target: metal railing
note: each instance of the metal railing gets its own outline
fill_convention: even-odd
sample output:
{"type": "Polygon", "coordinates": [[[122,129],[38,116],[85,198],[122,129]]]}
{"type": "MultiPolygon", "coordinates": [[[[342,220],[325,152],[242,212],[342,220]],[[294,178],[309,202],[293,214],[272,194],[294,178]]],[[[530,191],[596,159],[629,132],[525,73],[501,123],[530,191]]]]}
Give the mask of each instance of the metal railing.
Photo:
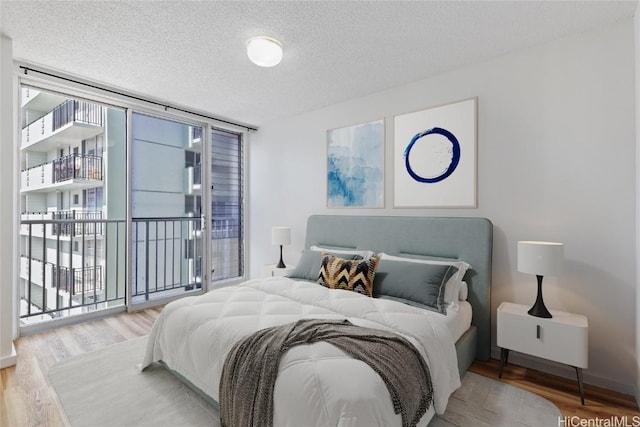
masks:
{"type": "MultiPolygon", "coordinates": [[[[87,234],[91,235],[95,234],[102,235],[103,231],[102,223],[86,222],[77,222],[73,223],[53,224],[53,231],[54,235],[72,236],[87,234]]],[[[90,220],[102,220],[102,211],[83,211],[71,210],[69,211],[59,211],[51,212],[52,218],[56,220],[65,219],[90,220]]]]}
{"type": "Polygon", "coordinates": [[[201,230],[202,220],[198,217],[138,218],[132,219],[132,233],[127,237],[125,220],[110,220],[85,217],[63,218],[68,212],[59,212],[61,218],[21,220],[21,226],[27,230],[22,236],[21,254],[22,258],[20,295],[22,300],[20,317],[26,320],[34,316],[48,315],[52,318],[126,304],[127,287],[126,252],[131,249],[132,297],[145,301],[164,292],[169,295],[202,287],[204,243],[201,230]],[[61,239],[61,233],[55,233],[51,230],[72,230],[76,237],[71,241],[61,239]],[[88,231],[101,229],[101,238],[88,231]]]}
{"type": "Polygon", "coordinates": [[[202,287],[202,265],[203,257],[202,220],[198,217],[171,217],[167,218],[132,218],[132,229],[131,236],[133,249],[132,254],[133,281],[132,286],[132,296],[137,297],[143,296],[146,301],[153,294],[183,288],[189,290],[202,287]]]}
{"type": "Polygon", "coordinates": [[[53,181],[55,183],[72,179],[77,179],[96,180],[101,181],[103,177],[102,157],[98,156],[76,154],[75,153],[53,160],[53,170],[54,174],[53,181]]]}
{"type": "Polygon", "coordinates": [[[74,285],[72,288],[72,293],[73,295],[96,291],[101,292],[103,291],[102,273],[102,265],[97,266],[78,268],[73,269],[73,281],[74,285]]]}
{"type": "MultiPolygon", "coordinates": [[[[58,290],[69,292],[73,295],[81,294],[86,292],[101,291],[103,290],[102,271],[102,266],[74,268],[72,276],[69,267],[64,266],[60,266],[50,262],[44,262],[37,258],[32,258],[30,262],[37,261],[45,265],[43,271],[47,272],[41,277],[47,282],[47,273],[50,275],[50,287],[60,289],[58,290]]],[[[49,283],[39,283],[45,286],[49,283]]]]}
{"type": "Polygon", "coordinates": [[[74,100],[67,100],[54,108],[52,112],[52,132],[71,122],[79,122],[93,125],[102,126],[103,122],[103,115],[102,106],[84,101],[74,100]]]}
{"type": "Polygon", "coordinates": [[[48,315],[52,318],[80,313],[125,303],[126,289],[126,224],[125,220],[77,219],[56,219],[22,220],[20,224],[28,230],[22,237],[21,254],[23,261],[21,265],[20,284],[21,310],[20,317],[26,319],[35,316],[48,315]],[[64,229],[81,230],[75,241],[61,240],[61,233],[55,233],[51,231],[64,229]],[[99,229],[103,232],[99,240],[97,234],[90,234],[86,231],[99,229]]]}

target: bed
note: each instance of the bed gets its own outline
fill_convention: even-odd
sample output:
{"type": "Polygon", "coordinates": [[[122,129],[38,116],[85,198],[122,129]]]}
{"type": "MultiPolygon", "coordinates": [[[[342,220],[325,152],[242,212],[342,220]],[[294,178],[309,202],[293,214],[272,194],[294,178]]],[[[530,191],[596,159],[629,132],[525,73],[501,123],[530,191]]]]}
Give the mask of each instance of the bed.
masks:
{"type": "MultiPolygon", "coordinates": [[[[460,378],[474,359],[487,360],[490,356],[490,299],[492,240],[492,222],[483,218],[462,218],[314,215],[307,222],[305,250],[318,247],[331,251],[367,250],[399,257],[443,261],[464,261],[472,265],[464,276],[468,291],[466,302],[461,301],[457,309],[441,313],[405,303],[394,297],[371,298],[351,291],[331,289],[298,278],[278,277],[250,280],[238,286],[218,289],[201,296],[184,298],[167,305],[152,328],[143,365],[160,362],[214,404],[218,401],[220,380],[225,358],[234,344],[258,330],[304,319],[347,319],[355,325],[391,331],[403,336],[420,351],[430,368],[433,385],[433,403],[417,425],[426,426],[433,415],[444,411],[450,394],[460,385],[460,378]]],[[[400,416],[395,413],[386,386],[370,367],[325,342],[292,347],[281,359],[274,394],[273,426],[292,426],[315,425],[386,426],[401,425],[400,416]]]]}

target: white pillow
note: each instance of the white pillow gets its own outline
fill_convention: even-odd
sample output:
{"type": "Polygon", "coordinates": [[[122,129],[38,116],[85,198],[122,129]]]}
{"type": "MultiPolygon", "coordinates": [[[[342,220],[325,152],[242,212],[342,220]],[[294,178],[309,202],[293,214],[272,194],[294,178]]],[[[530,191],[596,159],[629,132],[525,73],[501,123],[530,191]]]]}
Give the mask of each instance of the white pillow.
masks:
{"type": "Polygon", "coordinates": [[[457,267],[458,271],[449,279],[445,285],[445,289],[444,302],[450,306],[457,307],[464,276],[467,270],[471,268],[470,264],[463,261],[455,261],[435,260],[416,258],[410,258],[391,255],[384,253],[378,253],[381,259],[419,263],[438,265],[451,265],[457,267]]]}
{"type": "Polygon", "coordinates": [[[359,255],[363,257],[363,259],[367,259],[375,255],[374,251],[367,250],[347,249],[343,249],[325,248],[317,246],[310,246],[310,250],[323,252],[325,251],[337,254],[355,254],[359,255]]]}

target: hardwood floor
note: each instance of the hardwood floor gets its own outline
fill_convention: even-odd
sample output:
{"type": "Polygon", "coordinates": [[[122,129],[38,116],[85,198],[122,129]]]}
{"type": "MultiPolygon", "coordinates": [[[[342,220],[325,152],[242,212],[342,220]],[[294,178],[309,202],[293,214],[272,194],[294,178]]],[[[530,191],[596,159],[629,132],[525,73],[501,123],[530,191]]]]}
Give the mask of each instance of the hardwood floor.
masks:
{"type": "MultiPolygon", "coordinates": [[[[619,418],[626,416],[629,425],[640,425],[640,412],[633,397],[587,384],[584,385],[585,397],[585,405],[581,406],[578,390],[577,381],[567,379],[511,364],[505,367],[502,378],[498,378],[498,372],[499,360],[493,359],[486,362],[475,361],[471,366],[470,371],[499,381],[513,385],[539,395],[554,403],[566,418],[575,416],[587,420],[619,418]],[[639,421],[633,424],[634,417],[639,421]]],[[[575,424],[578,425],[608,425],[606,424],[595,424],[575,424]]],[[[564,424],[568,426],[572,424],[564,424]]]]}
{"type": "Polygon", "coordinates": [[[110,345],[143,336],[148,334],[162,308],[154,308],[130,314],[125,314],[54,330],[39,334],[20,338],[15,343],[18,356],[18,365],[0,370],[0,427],[24,427],[39,426],[56,427],[65,425],[65,419],[56,399],[55,393],[48,383],[47,374],[50,367],[58,361],[83,353],[104,348],[110,345]]]}
{"type": "MultiPolygon", "coordinates": [[[[100,349],[110,345],[148,334],[162,308],[154,308],[130,314],[124,314],[87,323],[80,324],[18,339],[16,345],[18,356],[18,365],[0,371],[0,427],[47,426],[55,427],[65,425],[64,415],[47,380],[48,369],[56,362],[78,354],[100,349]]],[[[540,395],[556,404],[565,416],[576,416],[586,420],[628,417],[629,425],[633,425],[633,416],[640,416],[634,398],[585,384],[585,406],[580,405],[576,382],[510,364],[506,367],[501,380],[497,378],[498,362],[493,360],[487,362],[474,362],[471,371],[517,386],[540,395]]],[[[606,425],[588,423],[575,425],[606,425]]]]}

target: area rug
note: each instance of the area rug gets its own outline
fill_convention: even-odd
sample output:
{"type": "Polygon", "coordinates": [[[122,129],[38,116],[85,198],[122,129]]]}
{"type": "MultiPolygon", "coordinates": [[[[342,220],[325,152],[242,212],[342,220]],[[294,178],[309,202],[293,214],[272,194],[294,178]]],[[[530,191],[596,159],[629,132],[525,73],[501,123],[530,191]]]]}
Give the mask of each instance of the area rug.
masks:
{"type": "MultiPolygon", "coordinates": [[[[220,426],[217,411],[197,394],[160,366],[155,366],[141,374],[138,368],[146,345],[145,337],[110,346],[101,350],[76,356],[57,363],[49,370],[49,379],[65,412],[71,426],[83,427],[142,426],[220,426]]],[[[501,427],[545,427],[558,425],[558,420],[561,414],[557,407],[547,400],[524,390],[469,372],[463,378],[461,388],[452,395],[446,413],[432,420],[428,427],[501,427]]]]}

